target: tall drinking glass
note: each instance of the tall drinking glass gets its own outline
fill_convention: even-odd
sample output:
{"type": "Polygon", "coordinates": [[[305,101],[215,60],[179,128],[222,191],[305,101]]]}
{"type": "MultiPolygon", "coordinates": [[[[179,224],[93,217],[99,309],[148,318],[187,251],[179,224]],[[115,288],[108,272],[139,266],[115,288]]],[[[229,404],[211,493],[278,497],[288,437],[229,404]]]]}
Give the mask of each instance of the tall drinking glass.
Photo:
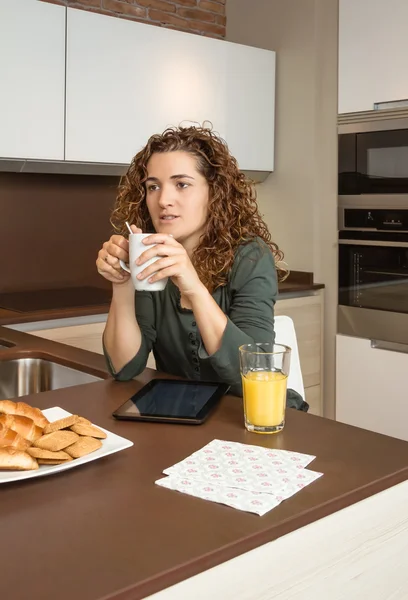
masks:
{"type": "Polygon", "coordinates": [[[239,350],[240,356],[240,365],[243,389],[245,426],[248,431],[263,434],[277,433],[283,429],[285,422],[285,416],[287,381],[290,365],[291,348],[284,345],[268,343],[255,343],[241,346],[239,350]]]}

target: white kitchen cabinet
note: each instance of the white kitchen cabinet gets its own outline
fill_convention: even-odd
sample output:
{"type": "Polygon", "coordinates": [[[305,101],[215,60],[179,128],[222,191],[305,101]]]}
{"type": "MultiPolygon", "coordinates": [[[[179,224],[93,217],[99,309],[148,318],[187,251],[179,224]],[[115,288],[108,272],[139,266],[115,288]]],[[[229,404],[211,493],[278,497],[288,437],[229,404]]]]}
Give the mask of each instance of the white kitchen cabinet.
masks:
{"type": "Polygon", "coordinates": [[[375,103],[408,99],[408,79],[407,75],[408,53],[408,37],[407,33],[408,13],[408,0],[339,0],[339,113],[355,112],[373,110],[375,103]]]}
{"type": "MultiPolygon", "coordinates": [[[[43,338],[86,350],[94,353],[103,354],[102,337],[106,322],[106,317],[101,321],[93,323],[88,323],[80,325],[71,325],[56,327],[37,329],[30,328],[30,334],[43,338]]],[[[150,353],[148,358],[147,367],[156,369],[153,353],[150,353]]]]}
{"type": "Polygon", "coordinates": [[[247,170],[273,171],[274,165],[275,63],[276,56],[275,52],[233,43],[216,40],[209,40],[223,44],[226,52],[226,96],[225,100],[226,112],[226,139],[232,154],[236,157],[241,168],[247,170]]]}
{"type": "Polygon", "coordinates": [[[102,340],[102,336],[105,326],[105,322],[100,322],[96,323],[91,323],[87,324],[43,329],[30,331],[30,334],[43,338],[72,346],[101,354],[103,353],[102,340]]]}
{"type": "Polygon", "coordinates": [[[291,298],[283,298],[278,300],[275,306],[275,314],[289,316],[294,322],[298,346],[300,363],[305,391],[305,399],[310,405],[310,413],[319,415],[323,415],[323,405],[322,392],[323,388],[322,365],[323,354],[322,350],[323,340],[323,319],[324,313],[323,308],[324,292],[321,290],[311,295],[291,298]]]}
{"type": "Polygon", "coordinates": [[[62,160],[64,156],[64,105],[65,83],[65,7],[31,0],[0,0],[0,79],[1,83],[0,104],[0,157],[62,160]]]}
{"type": "Polygon", "coordinates": [[[202,123],[207,120],[213,124],[214,130],[227,140],[242,169],[273,170],[273,154],[275,69],[275,53],[214,39],[69,8],[67,12],[67,84],[66,107],[66,159],[76,161],[116,163],[128,163],[153,133],[161,132],[168,126],[188,122],[202,123]]]}
{"type": "Polygon", "coordinates": [[[319,416],[323,416],[322,403],[322,389],[321,385],[311,386],[312,387],[305,388],[305,401],[309,404],[309,408],[308,413],[319,416]]]}
{"type": "Polygon", "coordinates": [[[336,420],[352,425],[408,441],[408,354],[371,347],[371,340],[338,335],[336,335],[336,420]]]}

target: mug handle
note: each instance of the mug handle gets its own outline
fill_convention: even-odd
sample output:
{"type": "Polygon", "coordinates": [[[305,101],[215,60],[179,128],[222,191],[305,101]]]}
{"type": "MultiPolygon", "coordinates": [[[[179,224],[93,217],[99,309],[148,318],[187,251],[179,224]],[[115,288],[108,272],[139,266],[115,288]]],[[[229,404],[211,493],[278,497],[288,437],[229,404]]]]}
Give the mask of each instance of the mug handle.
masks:
{"type": "Polygon", "coordinates": [[[120,259],[119,261],[122,269],[129,273],[131,273],[131,271],[124,261],[120,259]]]}

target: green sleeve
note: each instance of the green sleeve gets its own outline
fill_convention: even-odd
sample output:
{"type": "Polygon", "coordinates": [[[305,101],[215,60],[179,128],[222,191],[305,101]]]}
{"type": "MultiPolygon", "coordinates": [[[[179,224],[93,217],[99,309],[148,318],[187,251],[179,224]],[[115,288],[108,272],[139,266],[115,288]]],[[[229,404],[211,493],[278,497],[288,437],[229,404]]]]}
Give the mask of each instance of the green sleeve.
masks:
{"type": "Polygon", "coordinates": [[[153,300],[150,292],[135,292],[135,308],[137,321],[141,330],[141,346],[137,354],[117,372],[115,372],[110,358],[103,343],[103,348],[109,371],[116,380],[123,381],[127,381],[138,375],[145,369],[150,352],[156,339],[156,335],[153,300]]]}
{"type": "Polygon", "coordinates": [[[222,381],[230,384],[232,393],[238,393],[241,389],[241,383],[239,363],[239,346],[250,343],[259,342],[274,342],[274,306],[278,291],[276,268],[273,256],[268,247],[262,242],[255,241],[245,246],[238,251],[232,270],[229,284],[230,306],[227,316],[227,323],[219,350],[209,356],[202,343],[199,349],[199,355],[201,359],[209,362],[222,381]]]}

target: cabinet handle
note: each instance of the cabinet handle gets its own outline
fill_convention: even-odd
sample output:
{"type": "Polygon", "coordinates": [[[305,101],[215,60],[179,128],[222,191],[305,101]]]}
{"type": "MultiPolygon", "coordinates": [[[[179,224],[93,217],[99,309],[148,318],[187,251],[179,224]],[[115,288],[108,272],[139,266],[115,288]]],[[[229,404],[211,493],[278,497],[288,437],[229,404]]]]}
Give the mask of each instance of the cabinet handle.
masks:
{"type": "Polygon", "coordinates": [[[373,105],[373,110],[393,109],[404,108],[408,106],[408,100],[406,99],[401,99],[399,100],[384,101],[378,102],[374,102],[373,105]]]}
{"type": "Polygon", "coordinates": [[[371,348],[397,352],[401,353],[408,354],[408,344],[404,344],[400,343],[384,341],[380,340],[371,340],[371,348]]]}
{"type": "Polygon", "coordinates": [[[341,245],[364,246],[372,246],[391,247],[395,247],[408,248],[408,242],[383,241],[377,240],[358,240],[342,239],[337,242],[341,245]]]}

